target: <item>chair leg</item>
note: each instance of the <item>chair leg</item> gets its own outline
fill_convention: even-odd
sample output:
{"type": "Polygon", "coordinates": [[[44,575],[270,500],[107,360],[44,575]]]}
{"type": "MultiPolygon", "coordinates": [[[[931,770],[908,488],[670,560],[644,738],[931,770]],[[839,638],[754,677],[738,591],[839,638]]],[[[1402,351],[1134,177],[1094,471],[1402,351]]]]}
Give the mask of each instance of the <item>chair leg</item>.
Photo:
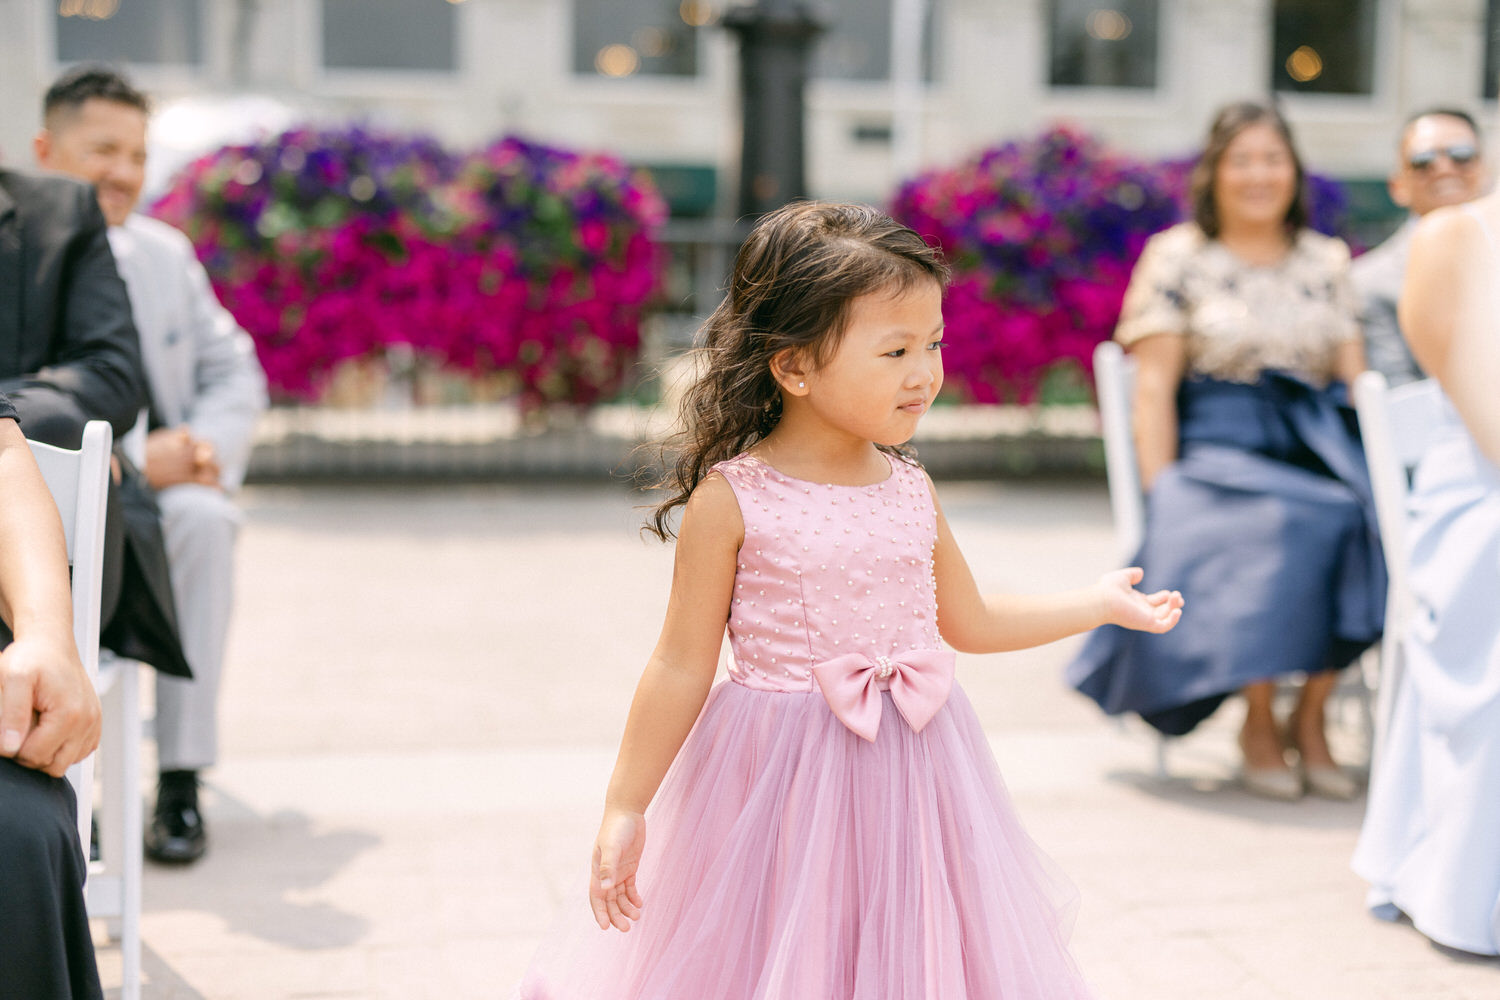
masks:
{"type": "Polygon", "coordinates": [[[1375,651],[1367,651],[1363,656],[1358,666],[1359,672],[1359,717],[1365,745],[1367,764],[1373,760],[1375,743],[1376,723],[1375,701],[1378,694],[1379,653],[1375,651]]]}
{"type": "Polygon", "coordinates": [[[123,663],[118,685],[121,700],[119,753],[124,779],[119,784],[123,800],[122,816],[123,850],[121,857],[122,894],[120,942],[123,974],[121,1000],[139,1000],[141,984],[141,956],[140,921],[142,910],[143,845],[143,810],[140,780],[141,717],[139,684],[140,668],[134,661],[123,663]]]}
{"type": "Polygon", "coordinates": [[[1399,636],[1400,629],[1388,618],[1386,634],[1381,643],[1379,684],[1376,690],[1376,701],[1372,733],[1371,772],[1378,766],[1384,743],[1393,715],[1396,693],[1401,683],[1404,666],[1402,658],[1402,648],[1399,636]]]}
{"type": "Polygon", "coordinates": [[[119,659],[112,665],[113,679],[103,695],[103,725],[98,770],[103,790],[100,813],[100,869],[95,880],[101,895],[96,912],[104,918],[108,938],[119,943],[122,965],[122,987],[119,1000],[140,1000],[140,917],[142,906],[143,844],[143,811],[140,784],[140,749],[139,664],[119,659]]]}
{"type": "Polygon", "coordinates": [[[74,790],[77,806],[77,818],[80,840],[85,861],[87,864],[91,848],[91,822],[93,814],[93,796],[96,756],[92,754],[70,767],[67,773],[67,777],[74,790]]]}
{"type": "Polygon", "coordinates": [[[119,940],[121,930],[119,913],[123,892],[122,865],[128,843],[123,813],[126,766],[121,753],[123,737],[120,713],[123,664],[116,664],[111,684],[102,694],[102,727],[97,769],[98,780],[102,788],[98,821],[99,863],[94,880],[99,895],[96,899],[94,914],[103,916],[109,940],[119,940]]]}

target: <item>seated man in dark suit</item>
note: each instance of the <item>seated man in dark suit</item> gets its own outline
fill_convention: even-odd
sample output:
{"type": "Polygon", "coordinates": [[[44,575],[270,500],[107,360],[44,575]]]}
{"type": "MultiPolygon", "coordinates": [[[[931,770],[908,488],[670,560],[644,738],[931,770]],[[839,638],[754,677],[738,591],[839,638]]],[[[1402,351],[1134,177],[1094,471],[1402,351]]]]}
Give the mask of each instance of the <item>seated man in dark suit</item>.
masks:
{"type": "MultiPolygon", "coordinates": [[[[49,779],[92,750],[98,739],[98,703],[78,663],[72,644],[65,559],[60,578],[52,557],[35,555],[62,532],[54,508],[47,528],[23,498],[36,492],[19,466],[32,459],[11,419],[0,419],[0,688],[0,996],[44,1000],[91,1000],[101,997],[83,897],[84,862],[76,834],[76,803],[67,782],[49,779]]],[[[105,221],[92,188],[67,178],[32,176],[0,168],[0,392],[10,395],[3,414],[18,419],[33,439],[77,449],[87,420],[107,419],[118,437],[133,426],[146,402],[145,381],[130,305],[107,241],[105,221]]],[[[122,461],[109,493],[101,606],[102,642],[120,654],[184,676],[190,674],[178,641],[174,608],[156,507],[139,474],[122,461]]]]}
{"type": "MultiPolygon", "coordinates": [[[[145,375],[128,298],[108,244],[106,224],[92,189],[68,178],[32,175],[0,168],[0,391],[9,395],[29,438],[69,448],[78,448],[84,423],[93,418],[110,421],[117,440],[133,426],[147,402],[145,375]]],[[[181,649],[158,512],[145,478],[124,462],[110,493],[101,613],[103,646],[177,676],[192,675],[181,649]]]]}

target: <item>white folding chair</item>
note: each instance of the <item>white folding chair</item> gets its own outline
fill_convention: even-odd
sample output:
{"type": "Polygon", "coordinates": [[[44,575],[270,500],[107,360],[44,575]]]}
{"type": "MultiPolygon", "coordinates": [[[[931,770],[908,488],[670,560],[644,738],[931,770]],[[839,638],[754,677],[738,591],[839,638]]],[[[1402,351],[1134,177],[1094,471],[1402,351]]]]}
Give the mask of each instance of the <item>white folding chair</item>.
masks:
{"type": "Polygon", "coordinates": [[[101,675],[99,664],[100,613],[105,514],[110,467],[111,427],[106,421],[92,421],[85,425],[81,449],[72,451],[37,442],[28,443],[62,517],[72,580],[74,631],[80,657],[104,703],[103,754],[93,754],[68,770],[77,797],[80,841],[86,857],[89,850],[96,757],[104,786],[100,864],[90,864],[86,892],[90,917],[105,918],[111,937],[120,940],[123,970],[122,1000],[138,1000],[140,995],[141,813],[139,782],[139,706],[134,663],[124,662],[101,675]]]}
{"type": "MultiPolygon", "coordinates": [[[[1136,364],[1115,341],[1106,341],[1097,345],[1093,354],[1094,375],[1105,456],[1107,480],[1114,525],[1118,561],[1123,566],[1135,557],[1143,540],[1145,513],[1134,439],[1132,414],[1135,384],[1136,364]]],[[[1158,733],[1156,741],[1156,773],[1159,778],[1168,777],[1167,750],[1171,737],[1158,733]]]]}
{"type": "Polygon", "coordinates": [[[1441,422],[1444,404],[1440,388],[1434,380],[1427,379],[1391,388],[1381,373],[1367,370],[1355,379],[1353,391],[1374,498],[1389,581],[1372,742],[1372,768],[1382,746],[1403,668],[1402,642],[1410,614],[1406,536],[1411,473],[1428,448],[1441,422]]]}
{"type": "MultiPolygon", "coordinates": [[[[87,423],[81,450],[72,451],[33,441],[27,442],[61,516],[70,568],[75,643],[90,679],[97,683],[105,512],[107,497],[111,427],[104,421],[87,423]]],[[[93,754],[68,770],[77,795],[80,838],[86,855],[89,847],[94,759],[93,754]]]]}
{"type": "Polygon", "coordinates": [[[1123,561],[1134,558],[1142,541],[1144,525],[1144,503],[1134,445],[1132,415],[1136,363],[1115,341],[1106,341],[1097,346],[1092,357],[1105,454],[1107,478],[1119,558],[1123,561]]]}

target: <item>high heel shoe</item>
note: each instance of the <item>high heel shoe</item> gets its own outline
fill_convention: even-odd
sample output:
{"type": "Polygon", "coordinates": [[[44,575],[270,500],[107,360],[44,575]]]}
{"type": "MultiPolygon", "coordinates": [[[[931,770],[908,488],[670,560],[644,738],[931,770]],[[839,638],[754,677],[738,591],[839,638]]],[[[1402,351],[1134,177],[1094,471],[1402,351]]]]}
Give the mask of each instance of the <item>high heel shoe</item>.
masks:
{"type": "Polygon", "coordinates": [[[1273,800],[1290,802],[1299,800],[1304,792],[1302,777],[1297,771],[1287,766],[1277,767],[1252,767],[1248,762],[1248,755],[1245,751],[1245,741],[1242,733],[1239,742],[1245,760],[1241,769],[1241,781],[1247,791],[1257,796],[1273,800]]]}
{"type": "Polygon", "coordinates": [[[1241,777],[1245,789],[1252,794],[1269,799],[1292,802],[1299,800],[1303,796],[1304,788],[1301,777],[1291,768],[1252,768],[1247,765],[1242,768],[1241,777]]]}
{"type": "Polygon", "coordinates": [[[1303,769],[1309,790],[1322,797],[1344,801],[1352,800],[1358,794],[1358,784],[1342,768],[1335,765],[1304,765],[1303,769]]]}
{"type": "Polygon", "coordinates": [[[1356,781],[1341,767],[1335,763],[1325,764],[1309,764],[1299,742],[1295,738],[1298,722],[1298,716],[1295,711],[1282,731],[1285,746],[1297,752],[1308,791],[1321,797],[1343,801],[1353,800],[1358,793],[1359,787],[1356,781]]]}

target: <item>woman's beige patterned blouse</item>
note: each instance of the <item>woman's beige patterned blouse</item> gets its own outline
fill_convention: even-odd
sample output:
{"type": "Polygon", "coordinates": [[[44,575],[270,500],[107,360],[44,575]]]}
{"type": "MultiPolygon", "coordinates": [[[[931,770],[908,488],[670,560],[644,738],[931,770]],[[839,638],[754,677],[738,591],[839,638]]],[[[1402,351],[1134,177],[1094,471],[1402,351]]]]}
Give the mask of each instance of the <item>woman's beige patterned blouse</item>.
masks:
{"type": "Polygon", "coordinates": [[[1150,238],[1131,276],[1114,339],[1126,346],[1151,335],[1172,334],[1186,336],[1188,374],[1246,383],[1255,382],[1263,370],[1274,369],[1298,375],[1319,386],[1332,377],[1338,346],[1359,336],[1356,302],[1349,278],[1350,253],[1343,241],[1306,229],[1300,231],[1290,252],[1275,266],[1255,266],[1241,260],[1220,242],[1207,238],[1197,225],[1187,221],[1150,238]]]}

